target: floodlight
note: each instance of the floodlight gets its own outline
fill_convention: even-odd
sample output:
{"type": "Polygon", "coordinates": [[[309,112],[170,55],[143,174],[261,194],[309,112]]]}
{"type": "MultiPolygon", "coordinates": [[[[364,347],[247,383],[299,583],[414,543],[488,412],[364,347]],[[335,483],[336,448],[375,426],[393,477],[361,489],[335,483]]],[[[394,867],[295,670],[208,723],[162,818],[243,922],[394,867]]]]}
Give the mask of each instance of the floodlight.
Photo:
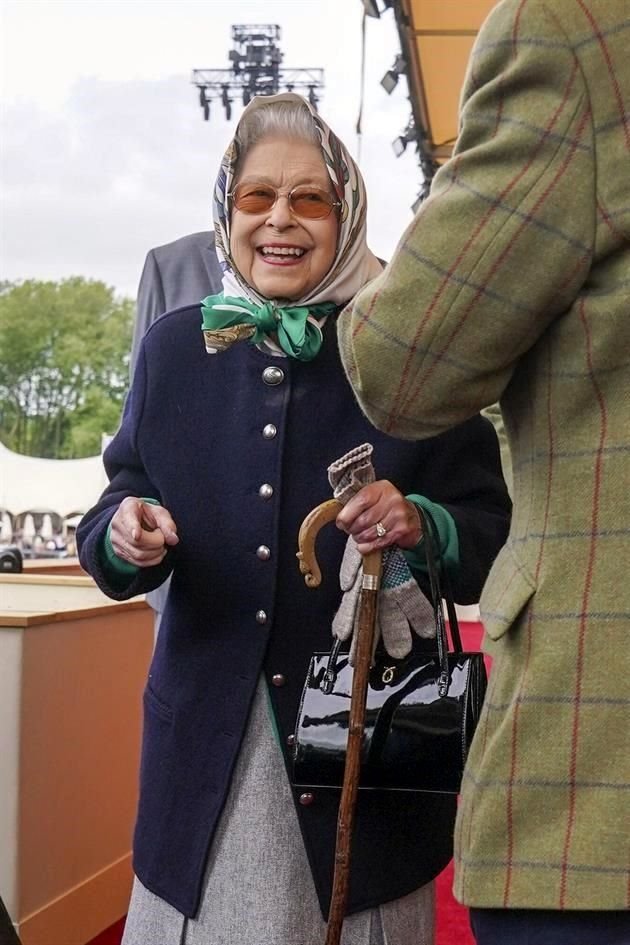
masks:
{"type": "Polygon", "coordinates": [[[407,137],[404,135],[399,135],[392,143],[392,147],[394,151],[396,157],[399,158],[404,152],[406,148],[408,141],[407,137]]]}
{"type": "Polygon", "coordinates": [[[365,15],[371,17],[376,18],[380,18],[380,14],[377,3],[377,0],[362,0],[365,15]]]}
{"type": "Polygon", "coordinates": [[[391,94],[397,85],[398,81],[399,75],[405,72],[406,67],[406,63],[402,54],[398,54],[396,57],[391,69],[386,72],[381,81],[381,84],[387,93],[391,94]]]}
{"type": "Polygon", "coordinates": [[[210,103],[207,97],[206,90],[204,86],[199,86],[199,103],[202,108],[203,112],[203,117],[204,121],[208,121],[210,116],[210,103]]]}
{"type": "Polygon", "coordinates": [[[388,70],[383,77],[380,83],[387,93],[388,94],[392,94],[398,83],[398,74],[393,70],[388,70]]]}

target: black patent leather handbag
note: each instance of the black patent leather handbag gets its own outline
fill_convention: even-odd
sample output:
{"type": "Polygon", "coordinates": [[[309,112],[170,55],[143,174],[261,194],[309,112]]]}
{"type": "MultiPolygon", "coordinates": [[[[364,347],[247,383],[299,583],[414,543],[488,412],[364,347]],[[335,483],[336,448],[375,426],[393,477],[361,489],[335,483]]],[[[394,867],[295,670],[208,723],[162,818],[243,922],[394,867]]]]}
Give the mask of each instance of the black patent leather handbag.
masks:
{"type": "MultiPolygon", "coordinates": [[[[413,653],[398,661],[384,655],[370,671],[367,694],[365,727],[361,753],[359,789],[380,789],[448,793],[458,793],[468,750],[478,721],[488,681],[481,652],[464,652],[448,576],[436,557],[436,530],[431,517],[421,510],[428,573],[434,610],[437,649],[435,653],[413,653]],[[450,651],[441,599],[446,602],[452,646],[450,651]]],[[[330,653],[313,653],[304,687],[295,729],[293,761],[293,779],[296,786],[342,787],[353,671],[337,640],[330,653]]]]}

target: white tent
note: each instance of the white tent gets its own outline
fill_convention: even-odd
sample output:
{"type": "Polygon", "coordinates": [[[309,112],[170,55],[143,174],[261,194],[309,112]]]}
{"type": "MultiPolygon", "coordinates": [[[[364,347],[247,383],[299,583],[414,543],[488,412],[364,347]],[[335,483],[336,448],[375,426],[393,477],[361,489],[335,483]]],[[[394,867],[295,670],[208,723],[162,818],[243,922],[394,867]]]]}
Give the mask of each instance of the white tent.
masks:
{"type": "Polygon", "coordinates": [[[57,460],[40,458],[14,453],[0,443],[0,510],[5,510],[14,516],[30,510],[55,512],[63,518],[76,513],[84,513],[95,503],[107,482],[100,455],[81,459],[57,460]]]}

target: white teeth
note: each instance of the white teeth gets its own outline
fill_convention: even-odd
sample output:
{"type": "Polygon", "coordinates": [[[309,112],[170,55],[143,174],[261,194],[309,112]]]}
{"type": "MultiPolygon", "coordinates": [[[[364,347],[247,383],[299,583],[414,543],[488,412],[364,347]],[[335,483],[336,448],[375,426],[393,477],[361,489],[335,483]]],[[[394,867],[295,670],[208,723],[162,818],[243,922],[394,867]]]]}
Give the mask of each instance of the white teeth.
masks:
{"type": "Polygon", "coordinates": [[[261,252],[265,255],[271,254],[285,256],[291,255],[299,257],[305,254],[305,250],[297,247],[261,246],[261,252]]]}

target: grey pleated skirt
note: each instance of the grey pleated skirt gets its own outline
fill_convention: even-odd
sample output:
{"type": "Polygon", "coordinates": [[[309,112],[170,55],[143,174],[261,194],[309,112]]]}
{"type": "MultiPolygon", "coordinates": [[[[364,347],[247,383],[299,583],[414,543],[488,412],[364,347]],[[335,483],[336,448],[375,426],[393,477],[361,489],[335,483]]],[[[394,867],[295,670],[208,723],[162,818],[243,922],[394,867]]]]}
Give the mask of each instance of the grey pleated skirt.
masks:
{"type": "MultiPolygon", "coordinates": [[[[195,919],[189,919],[147,889],[135,879],[122,945],[323,945],[326,925],[321,915],[281,755],[272,731],[264,680],[260,681],[230,791],[214,840],[206,870],[201,906],[195,919]]],[[[407,896],[352,916],[345,920],[341,945],[434,945],[434,882],[407,896]]]]}

